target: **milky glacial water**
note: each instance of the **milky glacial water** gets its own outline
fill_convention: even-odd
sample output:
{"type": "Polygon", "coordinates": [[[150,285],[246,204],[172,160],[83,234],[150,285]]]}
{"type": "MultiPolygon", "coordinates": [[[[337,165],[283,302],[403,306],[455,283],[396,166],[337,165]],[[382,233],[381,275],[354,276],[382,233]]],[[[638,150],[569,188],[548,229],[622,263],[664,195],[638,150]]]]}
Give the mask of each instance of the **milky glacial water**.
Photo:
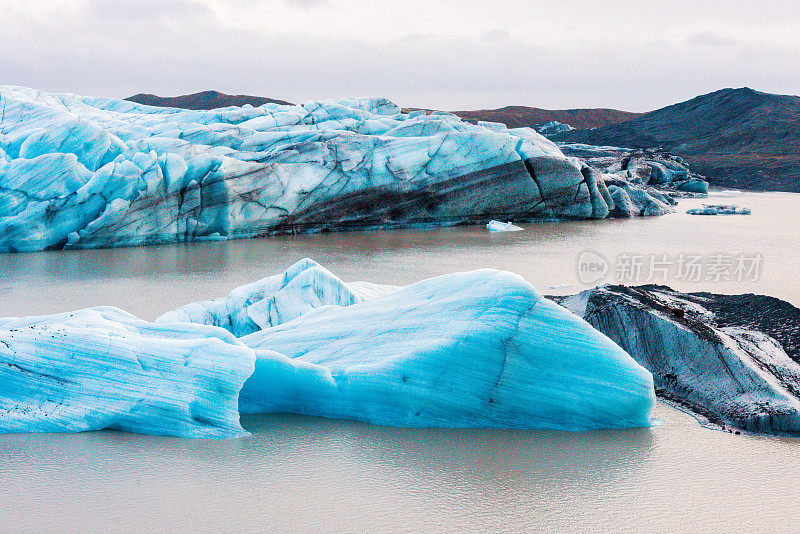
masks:
{"type": "MultiPolygon", "coordinates": [[[[677,213],[662,217],[578,222],[546,222],[522,225],[526,231],[491,233],[478,226],[416,230],[375,231],[287,236],[258,239],[127,248],[0,255],[0,316],[54,313],[94,305],[115,305],[148,320],[187,302],[225,295],[235,287],[281,271],[303,257],[313,258],[346,281],[360,280],[403,285],[436,275],[484,267],[503,269],[521,274],[542,292],[566,294],[590,287],[579,282],[578,259],[584,250],[596,251],[606,258],[613,272],[618,255],[637,256],[646,264],[650,254],[674,260],[680,255],[699,255],[706,259],[714,255],[761,254],[763,258],[757,281],[707,281],[704,273],[700,282],[678,280],[671,271],[666,282],[676,289],[737,293],[753,292],[777,296],[800,306],[800,194],[780,193],[715,194],[708,199],[682,199],[677,213]],[[710,203],[735,203],[752,208],[752,215],[707,216],[687,215],[684,210],[710,203]]],[[[642,284],[648,272],[642,268],[642,284]]]]}
{"type": "MultiPolygon", "coordinates": [[[[237,440],[217,441],[145,436],[106,431],[68,435],[0,435],[0,532],[152,531],[400,532],[467,531],[496,532],[555,531],[718,532],[722,531],[787,532],[800,525],[800,439],[738,436],[703,428],[692,417],[659,403],[655,415],[664,424],[652,428],[575,433],[520,431],[385,428],[353,422],[281,414],[244,417],[243,424],[253,435],[237,440]]],[[[490,266],[519,272],[545,293],[570,293],[583,288],[577,272],[580,253],[590,249],[608,260],[612,272],[621,255],[663,255],[760,254],[763,259],[757,280],[684,282],[669,272],[667,283],[676,289],[771,294],[800,306],[800,195],[777,193],[714,194],[710,199],[684,199],[677,214],[648,219],[522,225],[524,232],[492,234],[480,227],[314,235],[138,248],[0,255],[0,316],[52,313],[92,305],[116,305],[149,320],[185,302],[226,294],[231,288],[283,270],[301,257],[312,257],[344,279],[402,284],[453,271],[490,266]],[[705,202],[733,202],[752,208],[751,216],[690,216],[682,212],[705,202]]]]}

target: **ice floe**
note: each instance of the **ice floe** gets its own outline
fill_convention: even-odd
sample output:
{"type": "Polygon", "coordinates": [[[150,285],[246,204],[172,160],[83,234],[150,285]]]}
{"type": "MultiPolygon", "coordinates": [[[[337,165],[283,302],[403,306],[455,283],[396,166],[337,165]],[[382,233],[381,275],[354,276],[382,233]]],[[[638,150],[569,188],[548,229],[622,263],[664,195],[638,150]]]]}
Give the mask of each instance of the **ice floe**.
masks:
{"type": "Polygon", "coordinates": [[[520,231],[524,228],[515,225],[510,222],[505,222],[493,220],[486,225],[488,230],[494,232],[509,232],[520,231]]]}
{"type": "Polygon", "coordinates": [[[741,207],[737,205],[729,204],[703,204],[703,208],[696,208],[687,210],[685,213],[695,215],[747,215],[751,214],[751,210],[745,207],[741,207]]]}

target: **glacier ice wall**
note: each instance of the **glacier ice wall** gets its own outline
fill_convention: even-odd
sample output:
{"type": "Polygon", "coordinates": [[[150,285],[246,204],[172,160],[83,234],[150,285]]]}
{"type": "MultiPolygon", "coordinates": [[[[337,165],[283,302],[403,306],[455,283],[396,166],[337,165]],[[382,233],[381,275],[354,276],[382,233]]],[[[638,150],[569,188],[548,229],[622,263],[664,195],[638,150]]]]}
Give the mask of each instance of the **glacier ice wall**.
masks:
{"type": "Polygon", "coordinates": [[[73,432],[108,428],[143,433],[209,438],[237,437],[245,433],[239,424],[238,395],[244,382],[253,371],[254,353],[223,329],[189,324],[153,325],[116,308],[93,308],[49,316],[0,319],[0,432],[73,432]]]}
{"type": "Polygon", "coordinates": [[[565,157],[556,145],[529,128],[507,129],[501,125],[473,125],[448,114],[405,113],[385,99],[348,99],[291,106],[271,105],[199,111],[151,107],[122,100],[47,93],[3,85],[0,89],[0,252],[130,245],[313,230],[470,222],[546,217],[567,218],[604,218],[614,211],[614,202],[602,178],[578,159],[565,157]]]}
{"type": "Polygon", "coordinates": [[[627,183],[649,186],[646,190],[653,192],[653,186],[662,192],[667,192],[677,196],[701,196],[708,193],[709,184],[702,176],[691,171],[685,164],[681,157],[666,153],[659,149],[633,149],[609,146],[598,146],[575,143],[559,143],[558,147],[567,155],[580,157],[589,165],[605,173],[607,182],[621,181],[627,183]]]}
{"type": "Polygon", "coordinates": [[[502,427],[574,430],[647,426],[654,398],[652,377],[617,345],[563,308],[547,300],[518,275],[489,269],[437,277],[346,307],[331,305],[315,308],[293,320],[243,336],[240,340],[257,351],[255,370],[240,392],[240,409],[243,413],[290,412],[360,420],[383,425],[410,426],[502,427]]]}

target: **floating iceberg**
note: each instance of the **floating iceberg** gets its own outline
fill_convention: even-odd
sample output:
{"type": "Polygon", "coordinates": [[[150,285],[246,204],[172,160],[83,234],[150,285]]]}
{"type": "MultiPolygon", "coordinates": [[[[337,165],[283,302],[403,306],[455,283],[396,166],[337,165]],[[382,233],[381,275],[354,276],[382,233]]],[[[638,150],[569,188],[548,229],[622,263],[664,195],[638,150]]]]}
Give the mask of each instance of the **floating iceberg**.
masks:
{"type": "Polygon", "coordinates": [[[546,299],[518,275],[488,269],[433,278],[349,307],[323,306],[283,324],[244,336],[240,340],[257,351],[256,369],[239,394],[242,413],[291,412],[360,420],[378,424],[401,426],[500,427],[578,430],[647,426],[654,399],[651,376],[614,343],[568,311],[546,299]]]}
{"type": "Polygon", "coordinates": [[[647,426],[654,399],[652,376],[609,339],[581,319],[543,297],[519,276],[489,269],[443,276],[402,288],[364,283],[346,284],[311,260],[302,260],[282,274],[234,290],[228,297],[185,306],[148,324],[114,308],[98,308],[44,317],[0,319],[0,431],[77,431],[104,428],[192,437],[229,437],[242,434],[237,413],[294,412],[401,426],[546,428],[570,430],[647,426]]]}
{"type": "Polygon", "coordinates": [[[797,343],[797,333],[800,329],[800,310],[782,300],[760,295],[719,295],[707,293],[680,293],[663,286],[603,286],[569,297],[553,297],[613,340],[653,374],[656,390],[660,396],[685,407],[710,424],[758,433],[800,434],[800,347],[797,343]]]}
{"type": "Polygon", "coordinates": [[[737,205],[728,205],[722,204],[718,205],[712,204],[703,204],[703,208],[696,208],[687,210],[685,213],[695,215],[747,215],[751,214],[751,210],[749,208],[741,207],[737,205]]]}
{"type": "Polygon", "coordinates": [[[524,229],[509,222],[504,222],[495,220],[491,220],[487,225],[487,230],[494,232],[509,232],[520,231],[524,229]]]}
{"type": "Polygon", "coordinates": [[[138,319],[116,308],[94,308],[49,316],[0,319],[0,432],[73,432],[108,428],[150,434],[166,434],[187,437],[218,438],[236,437],[245,433],[239,424],[238,395],[243,384],[253,371],[255,354],[223,329],[183,323],[156,325],[138,319]]]}
{"type": "MultiPolygon", "coordinates": [[[[497,124],[474,125],[448,114],[405,113],[386,99],[345,99],[292,106],[275,104],[201,111],[153,107],[116,99],[47,93],[3,85],[0,98],[0,252],[110,246],[243,237],[314,230],[485,222],[493,218],[604,218],[616,207],[602,177],[577,158],[568,158],[551,142],[530,128],[509,129],[497,124]]],[[[654,210],[639,210],[635,213],[656,214],[654,210]]]]}

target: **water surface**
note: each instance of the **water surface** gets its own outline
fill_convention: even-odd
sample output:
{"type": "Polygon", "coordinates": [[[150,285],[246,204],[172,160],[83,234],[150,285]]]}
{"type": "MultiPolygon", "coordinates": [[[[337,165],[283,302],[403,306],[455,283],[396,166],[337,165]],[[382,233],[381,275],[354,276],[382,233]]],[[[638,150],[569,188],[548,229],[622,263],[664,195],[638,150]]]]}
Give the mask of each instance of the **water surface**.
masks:
{"type": "Polygon", "coordinates": [[[800,306],[800,195],[787,193],[747,193],[737,196],[713,196],[709,199],[683,199],[677,213],[655,218],[524,224],[524,232],[490,233],[482,227],[472,227],[321,234],[144,247],[0,255],[0,316],[44,314],[97,305],[115,305],[148,320],[187,302],[224,295],[237,286],[283,271],[288,265],[307,256],[313,258],[346,281],[361,280],[405,285],[435,275],[483,267],[506,269],[520,274],[545,293],[570,293],[586,288],[577,277],[577,262],[582,250],[595,250],[604,255],[612,265],[619,254],[666,255],[760,254],[764,257],[757,282],[682,282],[672,276],[666,281],[676,289],[734,293],[753,292],[777,296],[800,306]],[[694,216],[683,213],[687,209],[700,206],[704,202],[734,202],[752,208],[752,216],[694,216]]]}
{"type": "Polygon", "coordinates": [[[254,435],[237,440],[211,441],[137,435],[107,431],[67,435],[0,435],[0,509],[3,532],[36,532],[123,531],[132,532],[203,531],[341,532],[456,532],[594,532],[614,530],[641,532],[787,532],[800,518],[796,496],[800,465],[800,443],[791,439],[747,437],[703,429],[690,417],[659,403],[656,414],[665,424],[651,429],[581,432],[505,431],[446,429],[401,429],[291,415],[246,416],[242,422],[254,435]]]}
{"type": "MultiPolygon", "coordinates": [[[[446,429],[401,429],[291,415],[247,416],[242,423],[253,435],[239,440],[213,441],[144,436],[107,431],[68,435],[0,435],[0,531],[25,532],[94,530],[140,532],[187,531],[372,531],[593,532],[613,529],[643,532],[719,531],[783,532],[799,523],[800,507],[795,496],[800,482],[800,440],[732,435],[702,428],[689,416],[659,403],[655,414],[664,424],[654,428],[580,433],[446,429]]],[[[699,217],[682,213],[709,200],[683,200],[678,214],[652,219],[523,225],[525,232],[490,234],[480,227],[318,235],[138,248],[0,255],[0,316],[53,313],[93,305],[116,305],[149,320],[185,302],[222,295],[237,286],[277,272],[308,255],[345,279],[401,284],[458,270],[490,266],[519,272],[544,292],[569,293],[583,288],[576,274],[578,254],[589,248],[609,258],[625,253],[653,254],[758,252],[764,257],[760,279],[750,282],[669,282],[675,289],[767,293],[800,305],[800,214],[800,196],[780,193],[746,194],[735,197],[718,196],[711,201],[733,201],[753,209],[751,216],[699,217]]]]}

